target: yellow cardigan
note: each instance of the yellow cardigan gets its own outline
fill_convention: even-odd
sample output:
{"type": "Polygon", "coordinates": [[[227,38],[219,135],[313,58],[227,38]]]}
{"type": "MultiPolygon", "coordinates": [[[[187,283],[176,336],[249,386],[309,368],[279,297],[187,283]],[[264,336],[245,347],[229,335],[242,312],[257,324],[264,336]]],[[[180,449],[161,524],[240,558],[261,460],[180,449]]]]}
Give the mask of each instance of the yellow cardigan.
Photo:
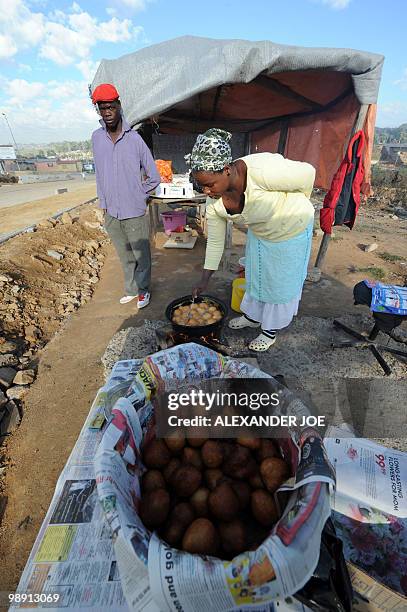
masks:
{"type": "Polygon", "coordinates": [[[314,209],[309,199],[312,191],[315,178],[315,168],[308,163],[288,160],[279,154],[265,153],[256,153],[241,158],[247,166],[247,186],[245,192],[245,205],[241,214],[229,214],[223,205],[222,198],[217,199],[207,198],[206,214],[208,235],[204,268],[210,270],[217,270],[223,254],[226,230],[228,220],[241,224],[247,224],[252,232],[259,238],[279,242],[295,237],[304,231],[314,217],[314,209]]]}

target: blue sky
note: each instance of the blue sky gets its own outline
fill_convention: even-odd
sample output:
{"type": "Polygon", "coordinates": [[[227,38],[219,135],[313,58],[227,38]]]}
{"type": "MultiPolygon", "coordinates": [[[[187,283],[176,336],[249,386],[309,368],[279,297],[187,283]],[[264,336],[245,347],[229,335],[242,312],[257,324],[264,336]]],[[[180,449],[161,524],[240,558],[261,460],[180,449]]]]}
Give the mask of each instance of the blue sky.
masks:
{"type": "MultiPolygon", "coordinates": [[[[385,54],[385,61],[379,100],[377,126],[396,126],[407,121],[407,0],[234,0],[206,0],[202,3],[191,0],[81,0],[68,2],[51,0],[0,0],[0,112],[6,113],[18,143],[86,139],[97,125],[97,117],[87,95],[87,85],[91,81],[101,58],[114,58],[152,44],[186,34],[220,38],[240,38],[252,40],[271,40],[279,43],[308,46],[347,47],[385,54]]],[[[9,144],[10,136],[4,118],[0,115],[0,144],[9,144]]]]}

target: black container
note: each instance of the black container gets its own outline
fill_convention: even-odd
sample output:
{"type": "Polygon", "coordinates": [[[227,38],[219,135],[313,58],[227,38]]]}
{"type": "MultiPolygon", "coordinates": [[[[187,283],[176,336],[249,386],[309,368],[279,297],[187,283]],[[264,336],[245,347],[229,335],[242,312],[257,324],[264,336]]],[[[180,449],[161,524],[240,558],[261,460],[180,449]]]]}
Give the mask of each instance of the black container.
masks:
{"type": "Polygon", "coordinates": [[[219,308],[223,315],[221,319],[217,322],[202,326],[186,326],[177,324],[172,321],[172,316],[175,309],[180,306],[192,304],[192,296],[186,296],[176,299],[167,306],[165,313],[166,316],[175,331],[188,335],[190,337],[194,337],[205,336],[212,333],[220,331],[223,325],[225,318],[228,313],[228,309],[225,303],[218,299],[209,295],[201,295],[194,299],[195,303],[207,302],[219,308]]]}

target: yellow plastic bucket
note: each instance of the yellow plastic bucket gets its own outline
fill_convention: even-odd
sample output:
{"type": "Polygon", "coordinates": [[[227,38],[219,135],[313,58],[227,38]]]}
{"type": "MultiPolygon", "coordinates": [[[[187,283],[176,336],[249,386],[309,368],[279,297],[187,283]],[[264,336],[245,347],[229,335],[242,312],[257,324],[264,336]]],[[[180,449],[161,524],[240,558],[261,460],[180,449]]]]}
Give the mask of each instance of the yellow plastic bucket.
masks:
{"type": "Polygon", "coordinates": [[[231,308],[235,311],[241,313],[240,306],[245,292],[246,286],[246,282],[245,278],[237,278],[232,281],[232,287],[231,308]]]}

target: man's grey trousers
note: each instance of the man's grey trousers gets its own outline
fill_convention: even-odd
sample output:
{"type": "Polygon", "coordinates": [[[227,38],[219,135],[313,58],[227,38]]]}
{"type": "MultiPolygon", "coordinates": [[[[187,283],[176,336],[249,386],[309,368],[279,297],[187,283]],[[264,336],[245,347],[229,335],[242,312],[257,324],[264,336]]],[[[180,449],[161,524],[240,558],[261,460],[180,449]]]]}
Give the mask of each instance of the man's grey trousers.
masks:
{"type": "Polygon", "coordinates": [[[110,237],[120,259],[123,270],[125,282],[125,294],[130,296],[145,292],[150,290],[151,270],[151,256],[149,236],[149,220],[148,215],[121,220],[115,218],[106,213],[105,218],[105,228],[110,237]]]}

